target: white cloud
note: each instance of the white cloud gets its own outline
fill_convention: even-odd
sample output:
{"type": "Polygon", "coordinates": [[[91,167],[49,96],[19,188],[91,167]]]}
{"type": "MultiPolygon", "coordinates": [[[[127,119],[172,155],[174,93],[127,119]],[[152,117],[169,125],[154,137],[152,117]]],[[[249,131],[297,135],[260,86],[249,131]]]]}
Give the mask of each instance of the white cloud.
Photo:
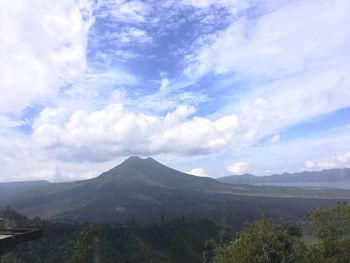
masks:
{"type": "Polygon", "coordinates": [[[225,116],[221,118],[216,121],[216,129],[219,131],[223,131],[237,127],[239,125],[239,121],[236,115],[232,114],[231,115],[225,116]]]}
{"type": "MultiPolygon", "coordinates": [[[[139,58],[141,55],[135,52],[123,50],[119,49],[120,50],[117,50],[113,53],[122,61],[127,61],[132,59],[139,58]]],[[[109,55],[103,55],[107,57],[109,55]]],[[[101,58],[104,60],[107,58],[101,58]]]]}
{"type": "Polygon", "coordinates": [[[184,90],[183,83],[179,83],[173,80],[171,80],[165,77],[163,72],[159,81],[155,81],[155,83],[159,84],[159,89],[155,92],[148,95],[142,96],[138,98],[135,98],[131,101],[122,101],[126,105],[131,105],[134,110],[137,104],[137,108],[145,112],[162,112],[160,113],[168,112],[176,108],[180,105],[189,105],[196,106],[202,103],[211,100],[205,94],[198,92],[188,91],[184,90]]]}
{"type": "Polygon", "coordinates": [[[249,5],[250,0],[182,0],[183,4],[188,5],[190,5],[197,8],[209,8],[213,6],[214,5],[221,6],[226,8],[232,13],[236,13],[240,10],[242,9],[246,9],[249,5]]]}
{"type": "Polygon", "coordinates": [[[292,138],[286,134],[284,139],[277,143],[266,146],[266,144],[257,144],[241,149],[232,149],[227,155],[221,157],[227,159],[244,160],[250,164],[250,173],[261,175],[269,175],[273,173],[294,172],[299,172],[306,169],[311,170],[324,169],[332,167],[337,168],[346,167],[350,167],[350,162],[345,162],[341,163],[337,159],[349,151],[350,131],[348,126],[343,128],[338,128],[334,130],[325,132],[315,133],[309,136],[299,136],[292,138]],[[320,167],[317,167],[318,163],[320,167]]]}
{"type": "Polygon", "coordinates": [[[346,164],[350,165],[350,151],[348,151],[344,153],[337,156],[336,159],[339,163],[346,164]]]}
{"type": "MultiPolygon", "coordinates": [[[[253,171],[284,169],[300,169],[304,166],[309,169],[349,166],[348,137],[319,139],[317,136],[296,142],[280,142],[280,134],[288,127],[327,113],[350,106],[350,47],[349,10],[349,2],[340,0],[330,1],[321,0],[316,3],[310,0],[285,1],[280,7],[265,13],[258,9],[259,16],[253,17],[244,12],[253,2],[234,0],[183,0],[185,4],[204,10],[193,10],[206,16],[214,6],[226,8],[231,14],[232,24],[225,29],[211,36],[203,37],[195,43],[192,55],[187,56],[185,73],[189,79],[171,79],[171,74],[161,75],[158,91],[152,94],[154,81],[145,79],[141,81],[135,76],[116,68],[105,69],[112,64],[111,54],[101,48],[94,59],[102,61],[101,73],[86,69],[86,49],[88,32],[93,20],[91,16],[92,6],[90,1],[63,0],[53,3],[37,0],[28,2],[17,0],[0,2],[0,83],[0,130],[2,134],[0,139],[0,164],[3,178],[47,178],[54,179],[91,177],[95,168],[99,171],[108,167],[109,161],[132,154],[145,155],[166,155],[188,157],[229,153],[226,159],[245,160],[226,167],[233,173],[244,173],[248,168],[253,171]],[[226,107],[217,102],[214,110],[210,108],[197,112],[198,105],[211,99],[201,89],[196,80],[211,72],[219,78],[229,75],[234,83],[239,82],[244,87],[226,86],[235,93],[231,100],[225,95],[226,107]],[[1,129],[7,129],[30,123],[11,119],[11,112],[19,112],[32,103],[47,101],[47,105],[35,119],[32,126],[33,135],[6,134],[1,129]],[[269,146],[260,148],[254,147],[254,143],[267,136],[269,146]],[[74,79],[74,84],[69,90],[62,90],[61,96],[55,96],[61,87],[74,79]],[[141,83],[140,87],[126,91],[125,86],[141,83]],[[202,114],[217,110],[214,115],[206,116],[202,114]],[[186,85],[192,85],[190,90],[185,90],[186,85]],[[19,166],[15,160],[22,160],[19,166]]],[[[112,33],[106,37],[126,43],[149,43],[154,40],[149,36],[150,29],[158,17],[150,17],[152,7],[143,1],[98,1],[99,12],[95,16],[112,16],[112,23],[123,25],[118,36],[112,33]]],[[[113,45],[113,55],[120,55],[122,59],[139,58],[140,54],[113,45]]],[[[176,5],[176,17],[183,7],[176,5]]]]}
{"type": "Polygon", "coordinates": [[[236,118],[232,115],[213,120],[197,117],[190,117],[194,112],[194,107],[180,106],[164,116],[140,114],[133,113],[125,109],[122,104],[111,104],[100,110],[90,112],[83,110],[77,110],[69,114],[62,108],[52,109],[48,108],[42,111],[39,118],[34,121],[33,128],[33,137],[36,144],[48,150],[58,158],[88,161],[106,161],[116,156],[135,155],[151,155],[169,153],[176,155],[193,155],[208,154],[224,150],[227,146],[235,143],[235,133],[238,124],[236,118]]]}
{"type": "Polygon", "coordinates": [[[231,164],[227,166],[227,171],[232,174],[235,175],[240,175],[246,173],[248,169],[250,164],[246,162],[240,161],[241,162],[236,162],[231,164]]]}
{"type": "Polygon", "coordinates": [[[321,162],[317,163],[317,166],[320,168],[325,169],[329,169],[337,167],[335,166],[337,165],[333,162],[321,162]]]}
{"type": "Polygon", "coordinates": [[[102,103],[102,106],[110,101],[106,101],[106,97],[111,98],[113,97],[113,93],[121,92],[122,87],[125,85],[135,85],[139,79],[137,77],[127,72],[122,71],[117,68],[111,68],[111,69],[99,72],[97,71],[87,70],[83,75],[76,79],[73,86],[65,91],[63,96],[61,96],[60,100],[66,100],[70,99],[79,100],[83,99],[87,103],[91,105],[93,102],[102,100],[106,103],[102,103]]]}
{"type": "Polygon", "coordinates": [[[316,165],[314,162],[310,161],[305,161],[305,167],[309,169],[311,169],[315,167],[316,165]]]}
{"type": "Polygon", "coordinates": [[[238,19],[234,19],[231,25],[223,31],[215,34],[211,37],[211,41],[202,42],[195,56],[188,57],[191,62],[185,72],[199,76],[211,72],[220,74],[234,71],[241,75],[266,76],[271,77],[292,74],[304,70],[306,66],[313,66],[316,61],[319,66],[327,63],[339,61],[346,52],[350,34],[350,28],[343,26],[349,22],[349,2],[345,0],[329,1],[324,0],[316,2],[303,0],[290,2],[273,11],[256,18],[256,22],[244,16],[238,19]],[[327,35],[323,32],[329,32],[332,36],[327,35]]]}
{"type": "Polygon", "coordinates": [[[138,28],[129,28],[128,33],[132,39],[135,39],[141,42],[142,43],[146,43],[151,41],[151,38],[145,30],[142,30],[138,28]]]}
{"type": "Polygon", "coordinates": [[[114,46],[127,45],[138,43],[145,44],[149,43],[152,41],[152,37],[148,34],[148,32],[139,28],[135,27],[128,27],[120,31],[112,32],[108,31],[103,35],[102,39],[109,42],[114,44],[114,46]]]}
{"type": "Polygon", "coordinates": [[[44,149],[38,146],[25,136],[13,135],[12,133],[11,137],[5,136],[0,136],[0,163],[2,170],[0,177],[0,182],[7,181],[47,180],[52,181],[82,180],[94,177],[116,165],[121,159],[116,158],[111,162],[96,163],[84,162],[66,162],[55,159],[44,149]]]}
{"type": "Polygon", "coordinates": [[[315,169],[328,169],[335,168],[337,166],[335,162],[330,161],[326,162],[315,162],[317,163],[310,161],[306,161],[305,163],[305,167],[312,170],[315,169]]]}
{"type": "Polygon", "coordinates": [[[305,163],[305,167],[312,170],[317,169],[322,169],[341,168],[350,166],[350,151],[346,151],[341,154],[335,155],[329,158],[323,158],[323,160],[319,161],[306,161],[305,163]]]}
{"type": "Polygon", "coordinates": [[[233,75],[235,81],[243,81],[248,86],[237,100],[233,91],[232,102],[221,110],[225,115],[231,112],[235,112],[245,132],[247,143],[251,143],[263,137],[273,135],[288,127],[315,117],[335,111],[350,106],[350,78],[348,73],[350,69],[350,28],[343,25],[350,24],[350,2],[344,0],[330,1],[323,0],[318,2],[304,1],[290,1],[273,10],[253,19],[242,16],[238,18],[234,18],[232,24],[226,29],[198,42],[193,54],[187,57],[188,64],[184,72],[191,79],[197,79],[209,73],[213,73],[218,76],[228,74],[233,75]]]}
{"type": "MultiPolygon", "coordinates": [[[[149,8],[144,2],[136,0],[129,1],[123,0],[109,0],[105,1],[99,1],[97,8],[103,7],[106,11],[109,14],[119,21],[131,23],[140,23],[145,22],[146,18],[145,18],[149,12],[149,8]]],[[[101,9],[102,14],[99,15],[105,16],[105,15],[101,9]]]]}
{"type": "Polygon", "coordinates": [[[0,114],[0,129],[4,129],[16,127],[23,125],[26,122],[22,121],[15,121],[10,118],[6,116],[1,116],[0,114]]]}
{"type": "Polygon", "coordinates": [[[186,173],[197,176],[207,176],[206,171],[202,168],[195,168],[187,172],[186,173]]]}
{"type": "Polygon", "coordinates": [[[92,8],[92,1],[76,1],[72,0],[54,1],[35,0],[31,1],[15,0],[5,0],[0,2],[0,79],[1,85],[0,112],[8,112],[17,113],[33,102],[37,102],[55,94],[64,85],[82,73],[86,67],[86,59],[85,55],[87,42],[87,35],[93,20],[91,16],[92,8]]]}

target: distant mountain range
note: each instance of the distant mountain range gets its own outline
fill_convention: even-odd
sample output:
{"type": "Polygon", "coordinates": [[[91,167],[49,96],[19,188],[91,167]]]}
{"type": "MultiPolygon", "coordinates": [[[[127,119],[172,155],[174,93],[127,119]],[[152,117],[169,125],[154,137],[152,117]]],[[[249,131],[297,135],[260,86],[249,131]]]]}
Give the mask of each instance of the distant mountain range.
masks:
{"type": "Polygon", "coordinates": [[[290,173],[276,174],[268,176],[257,176],[249,174],[239,175],[235,175],[223,177],[217,179],[218,181],[227,183],[236,184],[261,185],[276,185],[283,186],[324,187],[331,187],[345,189],[350,189],[350,168],[344,168],[342,169],[330,169],[319,171],[306,171],[298,173],[290,173]]]}
{"type": "Polygon", "coordinates": [[[0,199],[0,207],[9,206],[31,217],[38,216],[62,220],[72,220],[82,222],[123,222],[133,219],[145,221],[160,219],[162,215],[168,218],[183,216],[208,217],[218,221],[222,220],[234,226],[239,226],[245,221],[259,218],[263,213],[275,218],[301,218],[311,207],[334,204],[339,200],[350,199],[350,192],[342,190],[320,189],[313,190],[291,187],[281,187],[242,185],[233,185],[220,182],[211,178],[193,176],[167,167],[151,158],[142,159],[138,157],[130,157],[119,165],[95,178],[82,181],[62,183],[50,183],[44,182],[0,184],[0,189],[3,194],[0,199]],[[11,192],[11,188],[16,190],[11,192]]]}

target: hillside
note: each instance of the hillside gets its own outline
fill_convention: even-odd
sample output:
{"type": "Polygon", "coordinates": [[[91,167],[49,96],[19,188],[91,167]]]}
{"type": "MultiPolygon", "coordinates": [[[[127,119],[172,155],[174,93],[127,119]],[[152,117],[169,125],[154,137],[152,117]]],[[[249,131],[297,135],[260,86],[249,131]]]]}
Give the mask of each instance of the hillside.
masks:
{"type": "Polygon", "coordinates": [[[16,182],[4,183],[0,183],[0,203],[5,201],[5,200],[13,198],[18,195],[34,188],[36,188],[49,184],[49,182],[45,181],[31,181],[27,182],[16,182]]]}
{"type": "Polygon", "coordinates": [[[350,199],[349,191],[314,190],[298,188],[247,186],[225,184],[210,178],[198,177],[180,172],[165,166],[152,158],[142,159],[138,157],[130,157],[121,164],[93,179],[75,182],[46,184],[25,191],[6,201],[0,201],[1,206],[9,206],[29,216],[38,216],[63,220],[71,220],[83,222],[109,222],[113,221],[122,222],[132,219],[147,221],[158,219],[163,215],[169,218],[181,216],[190,216],[209,217],[217,221],[224,220],[232,225],[240,225],[242,222],[258,218],[263,214],[268,214],[275,218],[301,218],[306,211],[316,206],[333,204],[339,199],[350,199]]]}

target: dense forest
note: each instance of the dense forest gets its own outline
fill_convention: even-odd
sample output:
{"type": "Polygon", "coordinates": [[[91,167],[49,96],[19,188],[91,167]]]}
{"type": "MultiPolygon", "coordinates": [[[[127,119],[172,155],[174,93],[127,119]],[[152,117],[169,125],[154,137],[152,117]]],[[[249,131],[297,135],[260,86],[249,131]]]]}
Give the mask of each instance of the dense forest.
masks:
{"type": "Polygon", "coordinates": [[[133,219],[126,224],[82,224],[58,223],[50,221],[44,221],[37,218],[31,220],[11,210],[7,210],[1,213],[0,217],[7,217],[16,222],[18,227],[26,227],[41,228],[43,232],[43,238],[26,244],[18,245],[15,250],[3,256],[2,263],[24,263],[31,262],[35,263],[82,262],[202,262],[202,255],[207,240],[212,240],[216,243],[228,242],[234,234],[230,228],[222,224],[217,224],[208,219],[180,218],[168,221],[162,216],[158,222],[138,224],[133,219]]]}
{"type": "Polygon", "coordinates": [[[20,263],[31,262],[35,263],[62,262],[78,263],[85,262],[171,262],[256,263],[310,263],[346,263],[350,262],[350,205],[346,203],[340,203],[330,208],[317,208],[310,211],[302,222],[275,222],[267,218],[252,222],[247,222],[243,229],[235,232],[232,228],[222,223],[218,224],[208,219],[182,218],[167,220],[162,216],[158,222],[148,223],[138,223],[132,220],[125,224],[84,224],[62,223],[41,220],[40,218],[29,219],[9,209],[0,213],[0,217],[11,219],[19,227],[42,228],[43,235],[41,239],[20,245],[2,257],[2,262],[9,263],[20,263]]]}

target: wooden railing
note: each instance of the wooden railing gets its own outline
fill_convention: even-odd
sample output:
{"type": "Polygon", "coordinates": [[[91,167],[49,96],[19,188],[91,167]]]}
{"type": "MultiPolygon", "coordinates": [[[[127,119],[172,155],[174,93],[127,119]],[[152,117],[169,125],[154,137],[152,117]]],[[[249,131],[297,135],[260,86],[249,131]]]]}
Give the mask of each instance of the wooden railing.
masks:
{"type": "Polygon", "coordinates": [[[3,254],[8,252],[14,248],[18,244],[30,241],[41,238],[42,234],[41,230],[37,229],[0,229],[0,237],[3,236],[0,240],[0,256],[3,254]]]}

